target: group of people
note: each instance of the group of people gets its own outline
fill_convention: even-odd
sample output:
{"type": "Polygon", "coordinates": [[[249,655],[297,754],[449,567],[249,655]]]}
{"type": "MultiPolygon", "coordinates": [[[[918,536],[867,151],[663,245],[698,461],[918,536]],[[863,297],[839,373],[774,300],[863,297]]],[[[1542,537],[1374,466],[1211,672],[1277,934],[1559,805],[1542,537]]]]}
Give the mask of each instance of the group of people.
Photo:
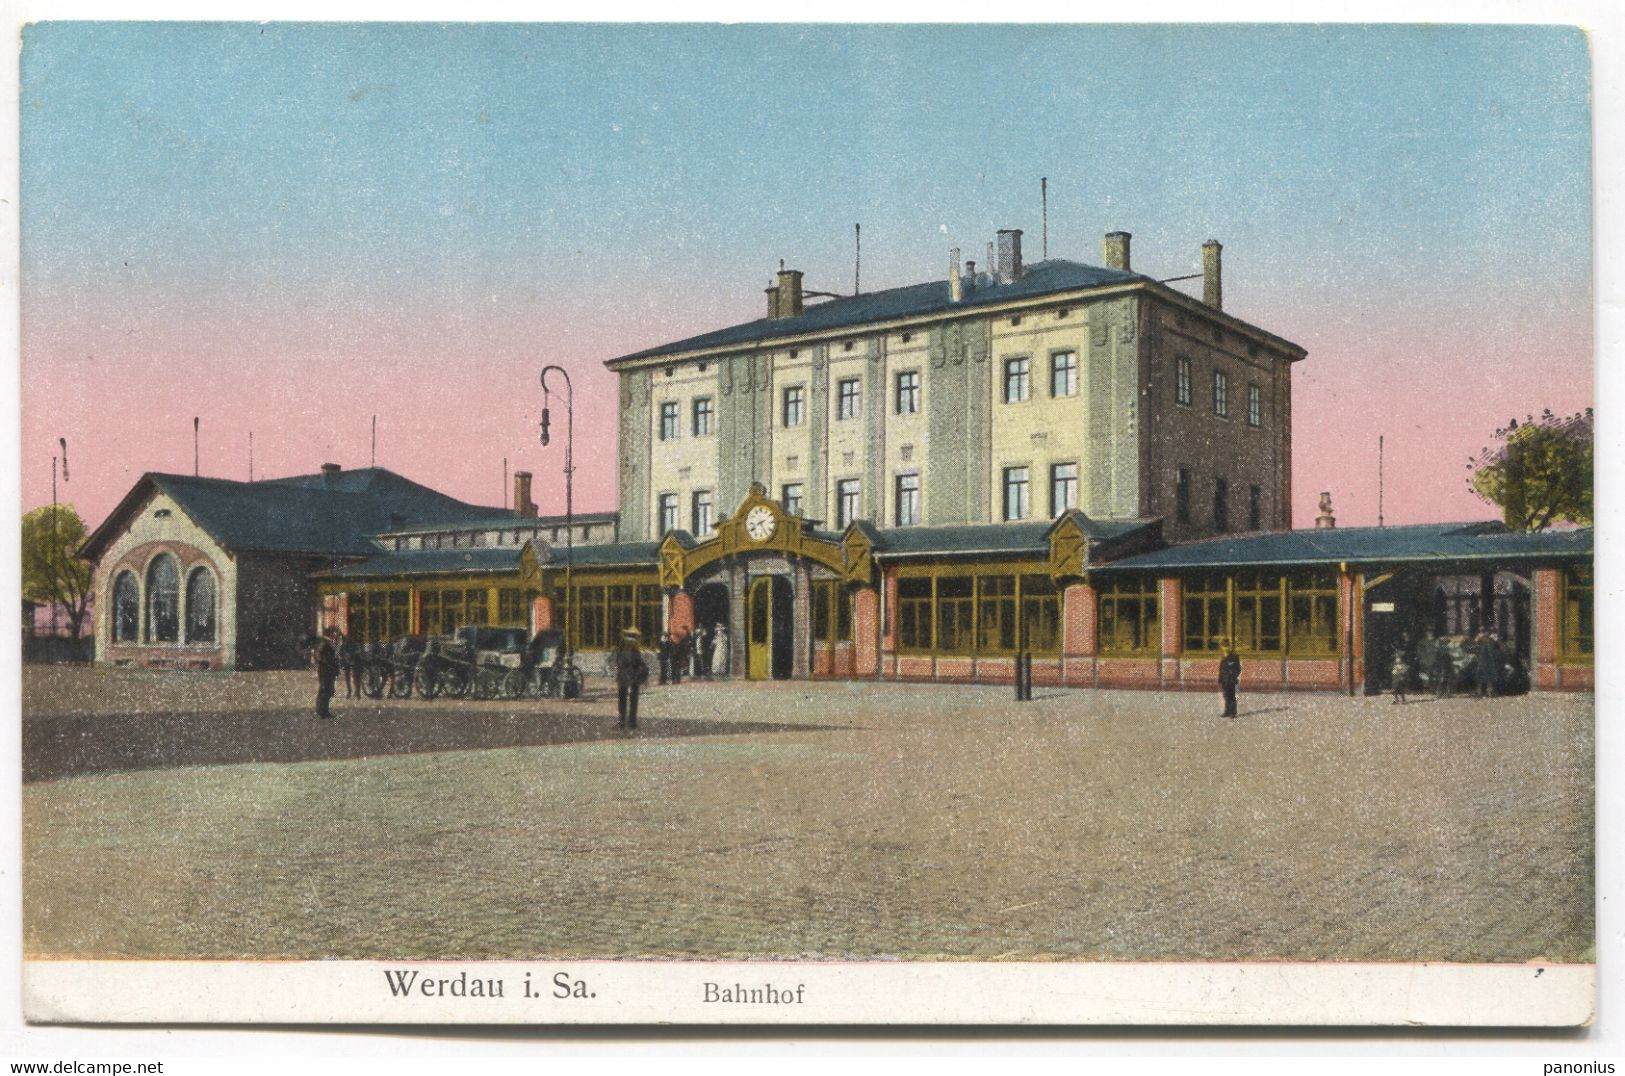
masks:
{"type": "Polygon", "coordinates": [[[685,675],[698,679],[720,678],[728,676],[731,657],[727,626],[719,622],[693,630],[683,627],[674,632],[663,632],[656,651],[659,668],[659,684],[680,684],[685,675]]]}
{"type": "MultiPolygon", "coordinates": [[[[1481,630],[1468,645],[1476,695],[1482,699],[1495,695],[1507,657],[1497,639],[1481,630]]],[[[1428,668],[1422,671],[1431,684],[1435,698],[1449,698],[1455,693],[1460,674],[1449,640],[1440,638],[1434,641],[1432,657],[1428,668]]],[[[1393,704],[1401,704],[1407,702],[1407,692],[1414,670],[1408,655],[1409,649],[1408,640],[1402,636],[1389,669],[1393,704]]]]}

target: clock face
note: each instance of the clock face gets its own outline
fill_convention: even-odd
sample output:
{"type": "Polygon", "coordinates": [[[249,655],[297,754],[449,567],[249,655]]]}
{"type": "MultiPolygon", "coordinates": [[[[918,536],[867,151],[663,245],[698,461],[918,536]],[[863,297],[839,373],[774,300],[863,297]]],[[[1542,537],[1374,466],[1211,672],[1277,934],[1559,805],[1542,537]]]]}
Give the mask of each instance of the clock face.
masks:
{"type": "Polygon", "coordinates": [[[770,509],[762,505],[758,505],[750,510],[746,517],[744,525],[747,534],[752,540],[760,542],[769,539],[776,529],[776,517],[770,509]]]}

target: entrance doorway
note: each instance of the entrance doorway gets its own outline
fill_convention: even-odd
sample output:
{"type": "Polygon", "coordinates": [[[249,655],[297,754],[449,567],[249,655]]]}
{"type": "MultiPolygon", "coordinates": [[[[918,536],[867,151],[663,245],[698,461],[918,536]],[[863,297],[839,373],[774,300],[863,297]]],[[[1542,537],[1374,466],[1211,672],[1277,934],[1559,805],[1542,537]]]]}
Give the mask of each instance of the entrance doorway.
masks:
{"type": "Polygon", "coordinates": [[[787,578],[775,575],[760,577],[752,583],[748,592],[747,627],[747,674],[750,679],[788,679],[792,674],[793,645],[793,590],[787,578]]]}
{"type": "Polygon", "coordinates": [[[730,623],[730,596],[728,587],[721,583],[709,583],[699,588],[694,594],[694,622],[696,634],[694,659],[696,663],[695,674],[705,676],[720,676],[731,675],[730,651],[733,644],[729,639],[732,627],[730,623]]]}

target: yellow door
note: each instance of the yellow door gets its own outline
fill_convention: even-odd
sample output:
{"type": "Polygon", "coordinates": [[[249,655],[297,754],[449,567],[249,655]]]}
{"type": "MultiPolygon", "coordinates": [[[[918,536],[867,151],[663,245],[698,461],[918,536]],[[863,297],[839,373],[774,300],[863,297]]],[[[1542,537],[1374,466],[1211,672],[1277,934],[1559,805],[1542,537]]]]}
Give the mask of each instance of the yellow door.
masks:
{"type": "Polygon", "coordinates": [[[773,594],[771,577],[762,577],[752,583],[749,590],[747,651],[748,655],[747,678],[761,680],[770,679],[772,674],[772,600],[773,594]]]}

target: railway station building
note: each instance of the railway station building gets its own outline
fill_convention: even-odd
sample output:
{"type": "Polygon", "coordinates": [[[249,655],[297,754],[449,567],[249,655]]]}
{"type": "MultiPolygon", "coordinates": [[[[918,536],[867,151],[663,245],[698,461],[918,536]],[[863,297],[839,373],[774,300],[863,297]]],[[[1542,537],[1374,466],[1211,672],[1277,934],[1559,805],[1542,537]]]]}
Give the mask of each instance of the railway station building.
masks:
{"type": "MultiPolygon", "coordinates": [[[[1591,687],[1591,530],[1512,534],[1496,522],[1339,529],[1327,502],[1313,529],[1291,529],[1291,376],[1305,349],[1224,311],[1220,244],[1203,243],[1200,299],[1132,270],[1128,233],[1107,234],[1099,266],[1057,259],[1024,265],[1019,231],[1001,231],[983,268],[951,254],[942,279],[843,298],[804,290],[802,273],[782,269],[767,287],[764,318],[608,360],[619,381],[619,512],[576,519],[573,540],[560,540],[564,519],[536,519],[526,475],[510,509],[444,506],[397,520],[378,510],[318,566],[304,561],[314,622],[340,625],[360,641],[448,631],[465,622],[564,629],[577,652],[605,651],[631,626],[645,637],[726,626],[734,677],[1011,682],[1019,655],[1030,655],[1035,684],[1211,689],[1224,647],[1235,642],[1249,687],[1355,691],[1385,688],[1392,651],[1421,641],[1493,633],[1534,690],[1591,687]]],[[[110,588],[97,602],[113,618],[121,600],[110,588]]]]}

